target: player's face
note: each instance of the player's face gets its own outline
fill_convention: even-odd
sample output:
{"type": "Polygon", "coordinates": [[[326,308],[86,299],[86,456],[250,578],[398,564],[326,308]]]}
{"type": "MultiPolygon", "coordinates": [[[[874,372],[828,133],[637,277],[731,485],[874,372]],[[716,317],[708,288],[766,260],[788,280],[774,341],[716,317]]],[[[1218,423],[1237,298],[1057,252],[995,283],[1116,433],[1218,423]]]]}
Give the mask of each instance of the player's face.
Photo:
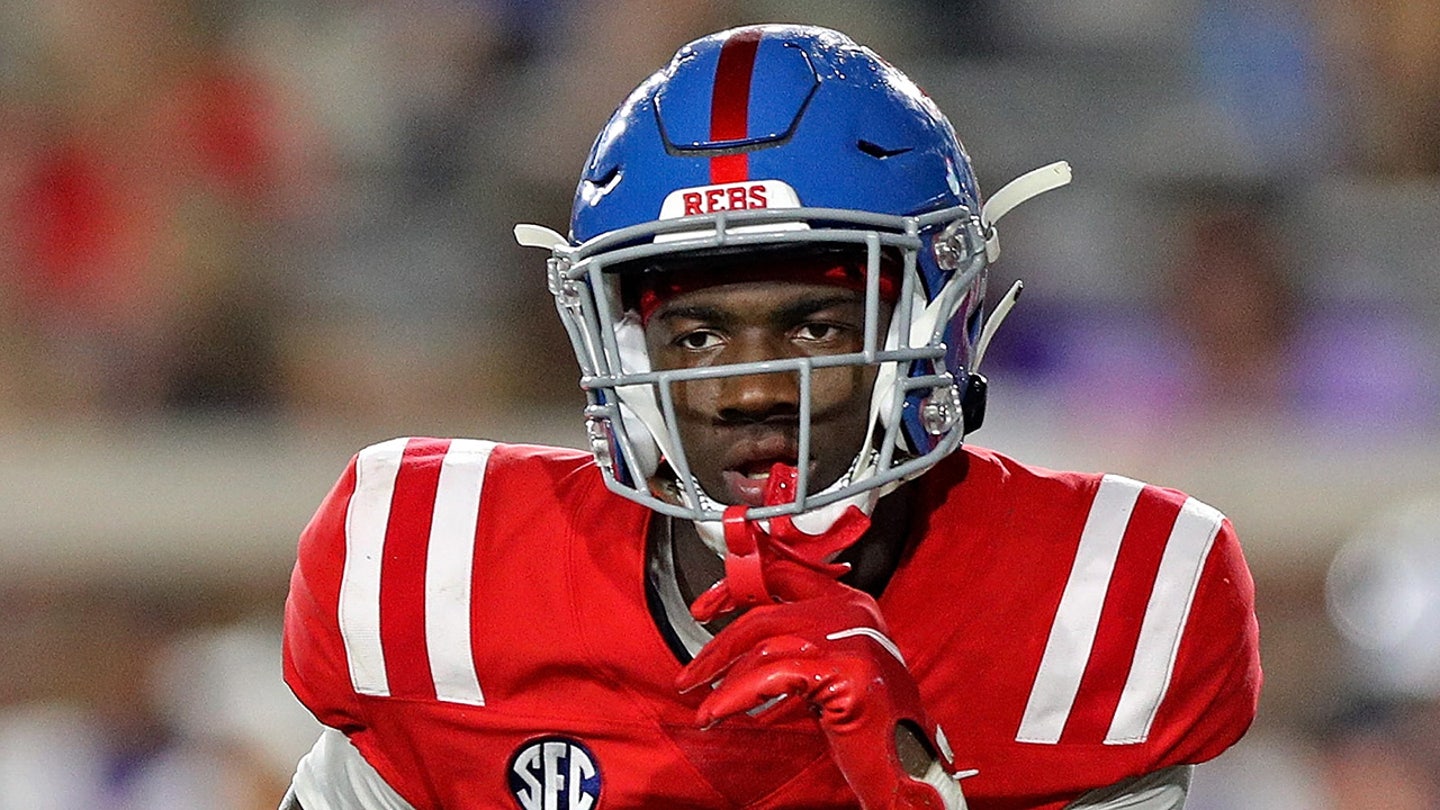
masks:
{"type": "MultiPolygon", "coordinates": [[[[675,295],[653,311],[646,328],[647,347],[656,370],[700,367],[778,359],[827,356],[863,351],[864,293],[833,285],[771,281],[748,281],[704,288],[675,295]]],[[[761,505],[770,468],[778,462],[798,467],[800,396],[800,379],[794,373],[766,373],[677,383],[674,394],[678,430],[692,472],[708,495],[728,504],[761,505]]],[[[874,366],[842,366],[813,370],[811,381],[811,429],[809,467],[812,492],[818,491],[844,475],[864,439],[875,370],[874,366]]],[[[889,307],[882,306],[881,335],[889,317],[889,307]]]]}

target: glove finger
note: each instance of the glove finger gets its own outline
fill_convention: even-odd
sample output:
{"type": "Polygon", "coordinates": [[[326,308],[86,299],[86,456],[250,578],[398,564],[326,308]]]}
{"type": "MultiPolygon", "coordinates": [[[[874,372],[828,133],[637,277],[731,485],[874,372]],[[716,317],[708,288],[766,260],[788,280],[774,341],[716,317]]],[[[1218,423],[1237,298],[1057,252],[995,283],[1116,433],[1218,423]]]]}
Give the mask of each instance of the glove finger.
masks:
{"type": "Polygon", "coordinates": [[[727,644],[718,636],[709,642],[692,661],[680,670],[675,679],[674,686],[682,693],[688,692],[704,684],[713,682],[727,671],[743,653],[739,647],[732,649],[732,645],[727,644]]]}
{"type": "Polygon", "coordinates": [[[728,613],[736,608],[735,600],[731,594],[725,580],[723,578],[697,597],[690,607],[690,613],[695,620],[701,623],[708,623],[724,613],[728,613]]]}
{"type": "Polygon", "coordinates": [[[710,642],[692,662],[681,670],[676,679],[676,687],[683,693],[707,683],[712,683],[722,677],[729,678],[752,670],[766,663],[780,659],[798,657],[813,651],[813,645],[803,638],[787,635],[764,639],[746,650],[723,639],[723,633],[710,642]]]}
{"type": "Polygon", "coordinates": [[[700,727],[708,727],[723,719],[759,708],[782,697],[800,695],[806,690],[810,675],[793,660],[776,662],[733,677],[727,677],[701,704],[695,717],[700,727]]]}
{"type": "Polygon", "coordinates": [[[795,636],[779,636],[762,642],[743,655],[734,660],[724,674],[724,679],[731,679],[776,662],[791,660],[797,661],[820,656],[821,652],[816,645],[805,639],[795,636]]]}
{"type": "Polygon", "coordinates": [[[800,628],[807,628],[815,624],[816,620],[812,614],[819,603],[814,601],[807,603],[769,605],[751,609],[740,616],[708,642],[676,678],[676,685],[683,693],[701,684],[711,682],[721,675],[743,655],[767,641],[787,635],[795,635],[800,628]]]}
{"type": "Polygon", "coordinates": [[[771,631],[769,623],[749,621],[762,608],[752,610],[729,625],[704,646],[691,662],[680,671],[676,678],[675,685],[682,693],[704,684],[712,682],[722,675],[743,655],[776,633],[771,631]]]}
{"type": "Polygon", "coordinates": [[[836,628],[870,627],[883,635],[886,626],[872,597],[835,582],[836,596],[810,599],[797,602],[762,606],[751,609],[741,615],[712,639],[677,677],[676,685],[683,693],[703,683],[712,682],[734,664],[745,653],[770,639],[788,635],[795,635],[819,640],[836,628]]]}

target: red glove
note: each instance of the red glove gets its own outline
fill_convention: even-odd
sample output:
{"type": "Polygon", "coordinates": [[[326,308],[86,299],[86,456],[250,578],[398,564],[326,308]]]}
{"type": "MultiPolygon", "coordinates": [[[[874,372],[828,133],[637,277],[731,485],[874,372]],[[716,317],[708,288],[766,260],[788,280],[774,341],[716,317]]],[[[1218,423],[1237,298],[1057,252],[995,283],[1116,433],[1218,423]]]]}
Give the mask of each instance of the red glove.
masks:
{"type": "MultiPolygon", "coordinates": [[[[946,798],[936,788],[909,775],[901,763],[896,742],[897,727],[903,724],[920,737],[948,774],[954,767],[934,744],[936,729],[926,715],[915,683],[889,636],[875,601],[865,593],[825,578],[828,593],[795,602],[756,606],[719,633],[677,677],[677,686],[685,692],[707,683],[715,687],[698,708],[697,721],[703,728],[742,711],[757,714],[803,705],[816,714],[834,760],[865,810],[900,810],[904,808],[947,808],[946,798]]],[[[965,806],[957,785],[948,784],[951,808],[965,806]]]]}

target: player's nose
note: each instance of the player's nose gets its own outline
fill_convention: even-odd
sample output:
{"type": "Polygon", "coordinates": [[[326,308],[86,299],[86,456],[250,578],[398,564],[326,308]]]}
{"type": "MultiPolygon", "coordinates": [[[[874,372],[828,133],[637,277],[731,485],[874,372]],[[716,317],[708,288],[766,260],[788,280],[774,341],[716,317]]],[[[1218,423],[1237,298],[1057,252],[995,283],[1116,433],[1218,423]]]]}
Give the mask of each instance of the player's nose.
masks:
{"type": "MultiPolygon", "coordinates": [[[[715,414],[723,421],[741,423],[793,417],[800,413],[801,389],[798,373],[793,371],[758,371],[754,373],[746,373],[720,378],[718,388],[715,414]]],[[[763,363],[785,357],[784,341],[772,340],[761,337],[734,341],[725,363],[763,363]]]]}
{"type": "Polygon", "coordinates": [[[716,407],[717,416],[723,421],[735,423],[757,422],[796,417],[800,410],[800,388],[795,372],[753,373],[721,380],[719,395],[716,407]]]}

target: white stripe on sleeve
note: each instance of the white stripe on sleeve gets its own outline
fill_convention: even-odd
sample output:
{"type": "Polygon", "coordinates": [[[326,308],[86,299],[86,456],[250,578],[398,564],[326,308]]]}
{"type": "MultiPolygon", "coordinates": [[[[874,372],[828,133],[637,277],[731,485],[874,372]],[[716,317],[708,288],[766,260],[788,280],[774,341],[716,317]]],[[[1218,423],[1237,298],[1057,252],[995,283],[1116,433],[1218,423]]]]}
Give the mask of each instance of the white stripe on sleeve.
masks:
{"type": "Polygon", "coordinates": [[[1135,656],[1105,741],[1108,745],[1143,742],[1147,737],[1156,712],[1167,691],[1183,632],[1206,559],[1223,521],[1223,515],[1212,507],[1191,498],[1185,501],[1169,537],[1142,623],[1135,656]]]}
{"type": "Polygon", "coordinates": [[[428,545],[425,580],[425,629],[430,668],[437,698],[444,701],[476,705],[485,705],[471,647],[472,568],[479,506],[488,458],[496,445],[492,442],[469,439],[454,439],[442,462],[428,545]]]}
{"type": "Polygon", "coordinates": [[[397,476],[408,438],[397,438],[365,448],[357,457],[355,490],[348,506],[345,525],[346,551],[339,597],[338,618],[353,686],[358,693],[385,696],[389,694],[380,630],[380,589],[383,548],[397,476]]]}
{"type": "Polygon", "coordinates": [[[415,810],[379,774],[341,732],[326,727],[310,751],[299,762],[292,783],[294,793],[304,810],[354,810],[359,807],[368,810],[415,810]]]}
{"type": "Polygon", "coordinates": [[[1115,475],[1106,475],[1102,479],[1081,534],[1076,556],[1058,608],[1016,738],[1020,742],[1057,743],[1070,713],[1095,640],[1102,610],[1122,539],[1143,485],[1138,481],[1115,475]]]}

